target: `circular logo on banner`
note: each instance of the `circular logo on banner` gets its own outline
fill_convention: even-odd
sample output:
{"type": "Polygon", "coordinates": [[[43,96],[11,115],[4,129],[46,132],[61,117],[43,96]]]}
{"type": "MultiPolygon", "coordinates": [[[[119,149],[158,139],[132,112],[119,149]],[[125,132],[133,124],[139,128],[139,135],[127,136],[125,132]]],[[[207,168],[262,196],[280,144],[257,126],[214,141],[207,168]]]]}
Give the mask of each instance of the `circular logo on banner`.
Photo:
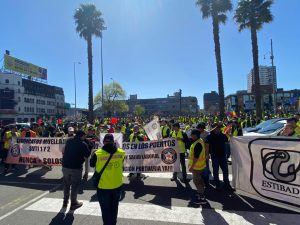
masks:
{"type": "Polygon", "coordinates": [[[155,123],[153,124],[152,125],[152,129],[155,129],[153,130],[157,129],[157,124],[155,123]]]}
{"type": "Polygon", "coordinates": [[[20,148],[18,144],[14,144],[10,149],[12,157],[13,156],[14,157],[18,157],[20,154],[20,148]]]}
{"type": "Polygon", "coordinates": [[[166,148],[168,149],[164,149],[161,154],[161,158],[164,163],[167,164],[174,164],[172,163],[176,162],[177,158],[177,154],[175,150],[171,148],[166,148]]]}

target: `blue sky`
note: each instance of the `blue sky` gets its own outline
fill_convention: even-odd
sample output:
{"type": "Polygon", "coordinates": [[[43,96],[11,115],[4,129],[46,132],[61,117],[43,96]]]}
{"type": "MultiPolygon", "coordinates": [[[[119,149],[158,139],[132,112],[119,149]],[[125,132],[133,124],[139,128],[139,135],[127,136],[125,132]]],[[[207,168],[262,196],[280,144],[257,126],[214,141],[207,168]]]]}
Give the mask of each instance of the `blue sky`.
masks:
{"type": "MultiPolygon", "coordinates": [[[[123,86],[128,95],[137,94],[139,98],[165,97],[181,88],[184,96],[197,96],[200,107],[203,108],[203,94],[217,89],[217,78],[211,20],[203,20],[200,11],[195,5],[195,0],[95,0],[94,2],[103,15],[107,29],[103,35],[104,83],[110,83],[112,78],[123,86]]],[[[88,84],[87,77],[87,48],[86,43],[75,31],[73,16],[75,9],[82,3],[88,3],[92,1],[78,0],[28,0],[24,1],[16,0],[0,0],[0,25],[1,29],[0,54],[4,53],[6,49],[10,50],[11,55],[44,67],[48,69],[48,84],[64,87],[66,102],[74,103],[73,61],[79,61],[83,64],[77,66],[77,106],[82,107],[87,107],[88,84]]],[[[300,81],[299,58],[300,46],[299,41],[300,31],[297,17],[300,6],[300,0],[275,0],[272,9],[274,20],[271,24],[266,24],[258,34],[260,65],[270,65],[269,54],[271,37],[274,44],[275,65],[277,66],[278,86],[287,89],[299,88],[300,81]]],[[[238,32],[238,27],[233,20],[234,10],[228,16],[228,23],[222,27],[220,32],[225,94],[227,95],[248,87],[246,77],[252,66],[250,31],[238,32]]],[[[101,89],[100,44],[100,39],[93,39],[94,81],[94,95],[101,89]]],[[[233,0],[234,9],[238,1],[233,0]]]]}

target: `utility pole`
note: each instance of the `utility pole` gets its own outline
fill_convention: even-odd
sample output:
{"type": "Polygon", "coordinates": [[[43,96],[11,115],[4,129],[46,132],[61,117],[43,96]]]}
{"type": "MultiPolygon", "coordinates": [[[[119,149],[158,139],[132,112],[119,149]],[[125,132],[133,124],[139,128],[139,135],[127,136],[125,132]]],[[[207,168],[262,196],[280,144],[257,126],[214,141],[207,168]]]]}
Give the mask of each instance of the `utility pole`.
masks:
{"type": "Polygon", "coordinates": [[[183,90],[179,89],[179,102],[180,106],[179,104],[180,110],[180,116],[182,112],[182,91],[183,90]]]}
{"type": "Polygon", "coordinates": [[[277,86],[276,71],[274,67],[274,62],[273,47],[272,38],[271,40],[271,56],[270,56],[272,68],[273,80],[273,100],[274,112],[276,115],[277,107],[277,98],[276,94],[277,90],[277,86]]]}

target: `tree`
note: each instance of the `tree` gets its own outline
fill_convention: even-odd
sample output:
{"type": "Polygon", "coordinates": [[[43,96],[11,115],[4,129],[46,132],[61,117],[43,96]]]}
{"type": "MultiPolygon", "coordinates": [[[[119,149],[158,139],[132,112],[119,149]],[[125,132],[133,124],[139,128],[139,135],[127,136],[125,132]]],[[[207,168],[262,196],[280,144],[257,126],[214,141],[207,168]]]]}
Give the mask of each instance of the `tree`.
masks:
{"type": "Polygon", "coordinates": [[[238,4],[234,18],[239,25],[239,30],[240,32],[246,28],[250,29],[251,33],[252,48],[253,66],[254,82],[254,86],[256,105],[256,113],[257,117],[262,118],[262,104],[259,75],[259,67],[258,56],[259,58],[258,48],[257,31],[261,29],[264,23],[270,23],[273,19],[270,9],[271,5],[273,4],[273,0],[242,0],[238,2],[238,4]]]}
{"type": "Polygon", "coordinates": [[[196,4],[200,9],[202,13],[202,18],[205,19],[210,17],[212,18],[213,32],[214,41],[215,49],[215,53],[217,69],[218,83],[219,105],[220,117],[221,121],[224,118],[225,114],[225,110],[224,89],[223,78],[222,65],[221,56],[220,39],[219,34],[220,30],[219,27],[220,23],[221,23],[225,24],[227,17],[225,13],[232,10],[232,4],[230,0],[197,0],[196,4]]]}
{"type": "Polygon", "coordinates": [[[135,114],[138,116],[140,116],[144,114],[145,112],[145,108],[143,106],[139,105],[135,105],[134,110],[135,114]]]}
{"type": "Polygon", "coordinates": [[[103,103],[103,107],[102,104],[102,90],[98,92],[94,100],[94,105],[99,105],[102,109],[103,112],[106,112],[106,115],[110,117],[111,116],[115,113],[118,112],[127,112],[128,110],[128,106],[125,101],[126,96],[126,92],[125,91],[120,84],[116,82],[113,82],[107,85],[104,85],[103,96],[104,96],[103,103]]]}
{"type": "Polygon", "coordinates": [[[94,119],[93,102],[93,73],[92,50],[92,36],[98,37],[102,37],[102,32],[105,28],[104,25],[104,21],[102,17],[102,13],[98,10],[95,5],[91,4],[80,4],[80,8],[76,9],[74,16],[76,27],[76,32],[79,33],[79,36],[87,41],[88,63],[88,104],[89,112],[88,121],[92,124],[94,119]]]}

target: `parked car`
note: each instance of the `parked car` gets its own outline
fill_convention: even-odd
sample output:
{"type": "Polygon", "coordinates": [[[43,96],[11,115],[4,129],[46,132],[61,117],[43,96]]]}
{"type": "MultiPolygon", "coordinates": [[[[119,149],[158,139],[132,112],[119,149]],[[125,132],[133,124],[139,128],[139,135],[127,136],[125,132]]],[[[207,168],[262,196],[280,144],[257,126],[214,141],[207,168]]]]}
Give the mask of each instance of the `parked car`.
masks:
{"type": "Polygon", "coordinates": [[[26,126],[30,126],[30,123],[13,123],[11,124],[6,125],[9,126],[13,126],[11,125],[16,126],[17,126],[18,131],[19,130],[22,129],[26,126]]]}
{"type": "Polygon", "coordinates": [[[279,135],[281,131],[282,131],[284,127],[287,122],[287,120],[285,119],[281,119],[264,127],[257,131],[253,132],[251,132],[243,134],[243,136],[275,136],[279,135]]]}
{"type": "Polygon", "coordinates": [[[261,123],[254,127],[248,127],[243,129],[243,135],[247,133],[253,132],[257,132],[265,127],[266,127],[277,122],[283,120],[287,120],[284,118],[275,118],[273,119],[268,120],[261,122],[261,123]]]}

